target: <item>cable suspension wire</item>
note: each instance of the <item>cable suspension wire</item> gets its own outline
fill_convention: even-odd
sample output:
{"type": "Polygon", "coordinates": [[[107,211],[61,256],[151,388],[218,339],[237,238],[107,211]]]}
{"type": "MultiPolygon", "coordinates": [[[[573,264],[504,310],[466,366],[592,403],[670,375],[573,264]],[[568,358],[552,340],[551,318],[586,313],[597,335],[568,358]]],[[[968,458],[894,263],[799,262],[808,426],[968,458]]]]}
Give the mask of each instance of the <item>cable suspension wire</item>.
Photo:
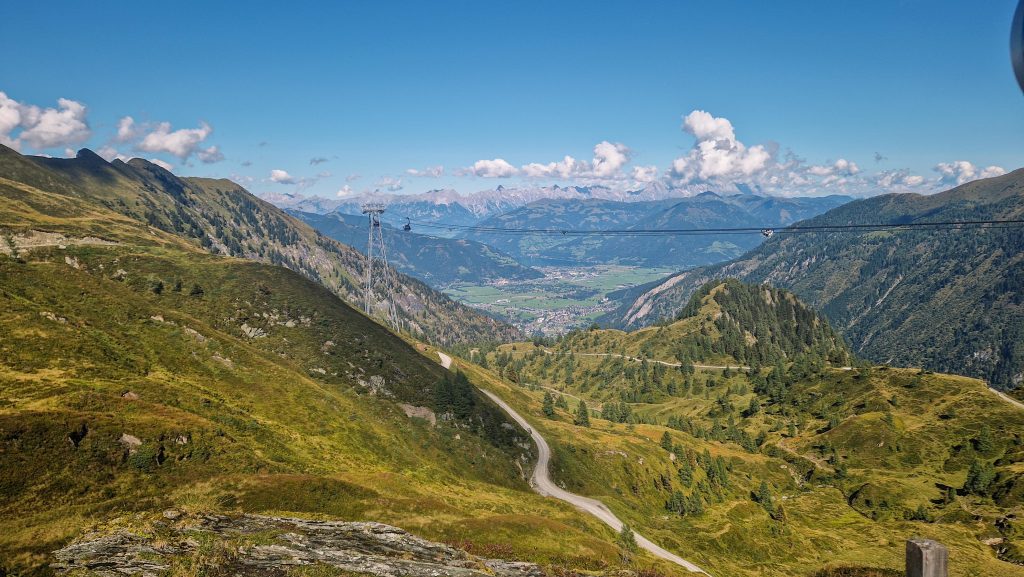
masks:
{"type": "Polygon", "coordinates": [[[767,236],[774,234],[796,234],[842,232],[846,231],[859,232],[872,232],[898,230],[935,230],[996,229],[1019,228],[1024,227],[1024,219],[921,222],[853,224],[794,225],[782,227],[765,226],[755,227],[689,228],[657,229],[605,229],[589,230],[546,228],[507,228],[487,226],[450,224],[441,222],[417,221],[406,218],[408,222],[419,227],[437,230],[517,235],[586,236],[661,236],[738,235],[761,234],[767,236]]]}

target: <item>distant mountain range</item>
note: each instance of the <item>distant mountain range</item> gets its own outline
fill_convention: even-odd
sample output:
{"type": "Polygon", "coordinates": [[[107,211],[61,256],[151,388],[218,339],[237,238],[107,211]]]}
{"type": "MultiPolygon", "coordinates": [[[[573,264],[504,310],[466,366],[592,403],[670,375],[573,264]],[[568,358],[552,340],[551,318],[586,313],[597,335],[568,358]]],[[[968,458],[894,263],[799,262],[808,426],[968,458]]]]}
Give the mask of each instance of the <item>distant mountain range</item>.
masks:
{"type": "Polygon", "coordinates": [[[334,200],[315,197],[274,197],[273,201],[287,209],[316,214],[361,214],[361,206],[368,201],[386,204],[383,221],[399,227],[411,219],[414,225],[432,235],[464,238],[481,242],[528,265],[571,265],[618,264],[683,268],[713,263],[736,257],[761,242],[759,234],[734,235],[645,237],[543,236],[460,230],[460,227],[527,228],[560,229],[571,231],[610,229],[761,227],[779,227],[814,216],[853,199],[845,196],[782,198],[746,194],[722,195],[711,192],[694,193],[688,189],[669,188],[661,183],[653,183],[637,191],[622,192],[602,187],[549,187],[515,188],[500,187],[467,195],[449,189],[409,195],[373,194],[334,200]]]}
{"type": "MultiPolygon", "coordinates": [[[[675,316],[696,289],[710,280],[733,277],[752,283],[764,282],[789,289],[822,312],[850,342],[857,353],[872,360],[981,377],[1000,387],[1012,387],[1024,383],[1024,231],[1020,228],[975,229],[876,232],[838,232],[776,236],[736,260],[680,273],[658,283],[625,290],[611,297],[621,299],[622,307],[599,321],[610,326],[637,327],[675,316]]],[[[851,202],[803,223],[807,225],[927,222],[1024,218],[1024,168],[1000,177],[977,180],[936,195],[892,194],[851,202]]]]}
{"type": "MultiPolygon", "coordinates": [[[[441,238],[402,230],[383,223],[389,263],[399,271],[418,278],[436,287],[456,282],[483,283],[495,279],[524,280],[544,277],[541,272],[521,265],[515,259],[484,244],[472,240],[441,238]]],[[[288,212],[324,234],[365,254],[367,239],[367,217],[336,213],[323,215],[290,210],[288,212]]]]}
{"type": "MultiPolygon", "coordinates": [[[[738,227],[780,227],[821,213],[850,201],[851,197],[781,198],[744,195],[723,196],[708,191],[689,198],[627,202],[593,199],[583,200],[545,199],[481,221],[480,227],[544,229],[575,231],[608,230],[733,228],[738,227]]],[[[471,230],[464,237],[485,243],[528,264],[622,264],[642,266],[683,268],[714,263],[733,258],[758,245],[763,239],[759,232],[739,234],[637,236],[515,235],[471,230]]]]}
{"type": "Polygon", "coordinates": [[[691,196],[699,192],[691,188],[671,188],[660,182],[654,182],[634,191],[622,191],[601,186],[567,186],[507,187],[503,185],[469,194],[464,194],[452,189],[438,189],[416,194],[404,194],[373,192],[338,198],[308,197],[290,194],[268,194],[263,198],[281,207],[321,214],[336,211],[352,214],[359,214],[358,208],[365,202],[382,203],[394,209],[389,216],[397,222],[406,218],[427,217],[431,215],[444,215],[458,219],[460,214],[465,218],[475,221],[541,200],[550,199],[582,200],[596,199],[626,202],[660,200],[691,196]],[[446,215],[445,210],[433,208],[420,212],[425,207],[451,207],[452,214],[446,215]]]}

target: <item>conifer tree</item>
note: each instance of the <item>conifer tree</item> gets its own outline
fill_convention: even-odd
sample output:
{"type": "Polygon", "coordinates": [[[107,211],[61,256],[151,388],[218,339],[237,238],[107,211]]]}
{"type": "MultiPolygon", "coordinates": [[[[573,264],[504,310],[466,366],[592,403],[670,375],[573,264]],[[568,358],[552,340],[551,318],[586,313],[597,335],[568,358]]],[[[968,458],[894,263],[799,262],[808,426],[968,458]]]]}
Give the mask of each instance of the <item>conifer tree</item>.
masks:
{"type": "Polygon", "coordinates": [[[555,417],[555,410],[554,401],[553,397],[550,392],[545,392],[543,400],[543,413],[547,418],[552,419],[555,417]]]}
{"type": "Polygon", "coordinates": [[[590,427],[589,411],[584,401],[580,400],[575,417],[574,422],[577,426],[590,427]]]}

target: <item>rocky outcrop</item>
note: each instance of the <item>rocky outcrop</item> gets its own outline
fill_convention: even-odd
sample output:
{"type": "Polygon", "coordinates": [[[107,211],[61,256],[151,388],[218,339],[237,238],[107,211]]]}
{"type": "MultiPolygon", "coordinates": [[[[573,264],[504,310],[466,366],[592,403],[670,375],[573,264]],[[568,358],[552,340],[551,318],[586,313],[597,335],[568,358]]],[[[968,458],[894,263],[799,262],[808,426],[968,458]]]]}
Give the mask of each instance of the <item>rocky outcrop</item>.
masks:
{"type": "Polygon", "coordinates": [[[227,574],[256,577],[283,575],[296,566],[322,564],[345,571],[388,577],[543,577],[544,572],[535,564],[475,557],[461,550],[414,536],[398,528],[379,523],[314,521],[292,518],[246,515],[239,517],[217,516],[186,517],[174,510],[143,536],[124,530],[102,535],[92,534],[56,552],[53,567],[58,573],[92,574],[107,577],[139,576],[154,577],[171,569],[180,559],[189,559],[191,564],[202,552],[199,543],[210,543],[211,537],[224,545],[220,554],[209,561],[227,574]]]}

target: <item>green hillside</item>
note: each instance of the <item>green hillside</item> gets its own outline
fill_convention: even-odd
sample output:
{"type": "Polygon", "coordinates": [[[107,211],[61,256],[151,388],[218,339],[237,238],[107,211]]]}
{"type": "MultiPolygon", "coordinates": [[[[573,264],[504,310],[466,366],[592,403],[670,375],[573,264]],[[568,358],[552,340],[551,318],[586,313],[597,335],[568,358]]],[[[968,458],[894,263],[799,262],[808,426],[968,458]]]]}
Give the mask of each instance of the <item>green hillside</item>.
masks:
{"type": "Polygon", "coordinates": [[[643,534],[720,575],[811,575],[829,568],[902,569],[904,539],[923,534],[951,547],[952,575],[1024,575],[1022,547],[1016,520],[1024,510],[1020,489],[1024,476],[1024,411],[999,398],[976,380],[921,371],[866,365],[852,358],[825,322],[785,291],[728,282],[705,287],[685,308],[686,316],[673,322],[632,332],[595,329],[573,333],[557,342],[510,343],[487,353],[483,364],[505,378],[507,392],[552,442],[555,458],[553,474],[567,489],[600,499],[643,534]],[[803,340],[771,340],[761,354],[753,335],[769,335],[784,327],[783,335],[808,334],[803,340]],[[733,318],[744,331],[746,347],[729,352],[733,318]],[[589,425],[580,425],[579,401],[586,402],[589,425]]]}
{"type": "MultiPolygon", "coordinates": [[[[319,233],[301,221],[251,194],[239,185],[224,179],[180,178],[158,166],[142,159],[108,162],[85,148],[73,159],[22,157],[9,148],[0,147],[0,176],[50,192],[69,191],[79,198],[142,222],[153,228],[181,236],[212,253],[234,256],[287,267],[325,286],[349,302],[361,300],[364,259],[358,252],[319,233]]],[[[449,344],[513,338],[517,333],[514,328],[454,301],[417,280],[398,274],[395,294],[400,318],[407,329],[420,338],[439,344],[449,344]]]]}
{"type": "MultiPolygon", "coordinates": [[[[641,327],[675,315],[699,286],[715,278],[734,277],[753,283],[767,282],[790,290],[824,314],[860,355],[878,362],[963,374],[988,380],[996,386],[1008,388],[1024,383],[1024,235],[1019,228],[853,232],[777,235],[735,261],[680,273],[658,284],[623,295],[623,306],[601,322],[620,327],[641,327]]],[[[1002,219],[1020,219],[1024,214],[1024,169],[1003,176],[975,181],[936,195],[892,194],[852,202],[802,223],[806,225],[926,222],[1002,219]]]]}
{"type": "Polygon", "coordinates": [[[385,522],[477,552],[499,552],[502,557],[535,561],[561,571],[620,567],[621,559],[611,530],[571,508],[532,493],[525,479],[534,455],[525,435],[462,375],[441,369],[434,348],[404,341],[345,304],[324,287],[285,268],[209,253],[188,241],[105,208],[65,180],[23,158],[15,156],[0,183],[0,516],[0,574],[49,574],[50,552],[92,530],[119,526],[142,531],[170,506],[193,514],[250,512],[385,522]]]}

